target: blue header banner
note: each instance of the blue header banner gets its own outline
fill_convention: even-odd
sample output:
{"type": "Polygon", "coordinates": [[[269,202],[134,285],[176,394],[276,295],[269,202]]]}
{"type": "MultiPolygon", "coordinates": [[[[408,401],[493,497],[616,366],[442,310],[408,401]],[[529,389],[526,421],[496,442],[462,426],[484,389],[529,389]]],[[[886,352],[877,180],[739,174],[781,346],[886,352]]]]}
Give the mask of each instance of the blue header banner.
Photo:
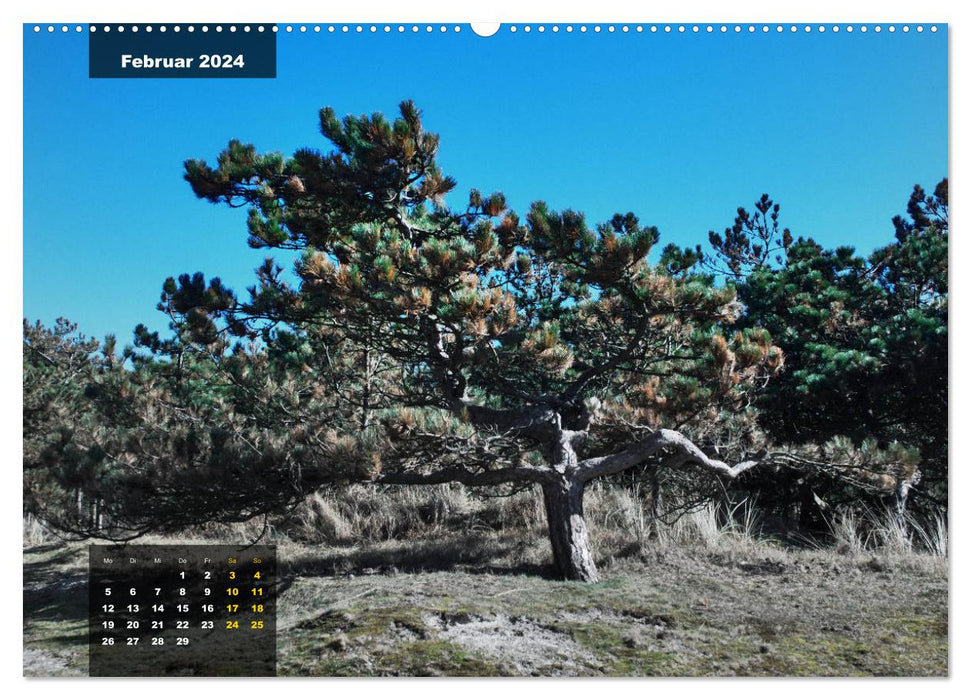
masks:
{"type": "Polygon", "coordinates": [[[163,24],[141,25],[98,24],[89,26],[89,78],[276,78],[276,34],[273,24],[242,25],[236,24],[163,24]]]}

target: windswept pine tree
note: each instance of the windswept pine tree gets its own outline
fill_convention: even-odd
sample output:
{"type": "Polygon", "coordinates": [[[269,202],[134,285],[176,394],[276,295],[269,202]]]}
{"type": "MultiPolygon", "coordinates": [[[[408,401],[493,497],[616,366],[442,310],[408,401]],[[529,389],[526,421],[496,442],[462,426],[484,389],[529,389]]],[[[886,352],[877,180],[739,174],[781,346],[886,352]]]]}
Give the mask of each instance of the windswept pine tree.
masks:
{"type": "Polygon", "coordinates": [[[343,454],[350,464],[373,463],[372,481],[384,484],[460,483],[480,487],[540,487],[544,497],[555,566],[565,578],[593,581],[597,576],[583,513],[583,492],[592,480],[632,469],[694,470],[728,480],[756,468],[823,470],[875,490],[892,491],[917,479],[916,467],[898,452],[862,457],[855,452],[773,450],[744,417],[755,394],[783,369],[784,354],[764,327],[733,328],[741,309],[733,288],[716,284],[714,276],[647,260],[660,235],[629,212],[592,227],[581,213],[534,203],[522,218],[508,207],[503,194],[471,191],[464,206],[453,208],[445,200],[457,185],[437,164],[439,137],[425,130],[416,106],[405,101],[393,122],[378,114],[339,119],[329,107],[320,112],[320,128],[332,150],[301,149],[289,158],[233,140],[212,167],[203,160],[187,160],[185,177],[198,197],[247,210],[250,247],[299,251],[294,278],[268,258],[246,300],[199,276],[168,281],[165,293],[191,327],[192,342],[215,343],[222,333],[261,341],[271,347],[281,340],[323,335],[339,340],[334,348],[358,374],[348,389],[356,420],[342,426],[341,439],[357,445],[343,454]],[[740,429],[723,430],[726,420],[740,429]]]}

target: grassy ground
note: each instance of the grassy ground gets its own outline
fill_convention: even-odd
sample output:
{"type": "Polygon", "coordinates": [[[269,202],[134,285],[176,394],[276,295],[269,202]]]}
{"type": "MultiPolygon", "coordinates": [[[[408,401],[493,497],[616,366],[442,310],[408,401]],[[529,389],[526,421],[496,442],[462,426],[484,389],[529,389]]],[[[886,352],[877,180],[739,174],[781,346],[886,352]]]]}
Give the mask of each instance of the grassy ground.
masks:
{"type": "MultiPolygon", "coordinates": [[[[278,669],[279,675],[447,675],[470,676],[512,675],[817,676],[942,676],[948,673],[948,585],[946,560],[928,554],[789,549],[730,533],[685,542],[621,543],[599,536],[603,581],[594,585],[557,581],[549,576],[545,546],[488,531],[350,547],[287,542],[280,545],[280,571],[278,669]]],[[[86,673],[86,549],[81,545],[51,542],[24,546],[24,675],[82,675],[86,673]]]]}

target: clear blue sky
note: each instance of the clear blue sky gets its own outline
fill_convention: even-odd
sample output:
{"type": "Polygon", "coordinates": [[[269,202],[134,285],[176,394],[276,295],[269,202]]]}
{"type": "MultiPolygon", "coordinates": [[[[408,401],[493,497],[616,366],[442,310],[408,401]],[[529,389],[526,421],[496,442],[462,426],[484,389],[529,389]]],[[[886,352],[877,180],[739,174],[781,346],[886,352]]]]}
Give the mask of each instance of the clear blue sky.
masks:
{"type": "Polygon", "coordinates": [[[198,201],[182,178],[182,161],[193,156],[212,160],[232,136],[288,155],[301,146],[325,147],[316,116],[320,106],[331,105],[340,113],[394,112],[400,99],[411,98],[424,111],[426,127],[442,136],[440,163],[460,183],[452,202],[461,204],[469,187],[503,191],[520,212],[536,199],[586,212],[592,223],[629,209],[661,231],[662,241],[692,246],[732,223],[735,210],[767,192],[782,205],[782,222],[797,235],[810,235],[826,245],[852,244],[864,252],[892,240],[891,216],[902,211],[914,183],[930,189],[947,173],[947,32],[920,33],[649,34],[507,33],[481,39],[465,28],[461,34],[280,34],[277,80],[90,80],[87,76],[87,36],[24,32],[24,316],[49,322],[66,315],[90,336],[114,332],[125,345],[138,321],[163,331],[166,319],[154,309],[165,277],[200,270],[243,293],[265,253],[246,247],[245,213],[198,201]]]}

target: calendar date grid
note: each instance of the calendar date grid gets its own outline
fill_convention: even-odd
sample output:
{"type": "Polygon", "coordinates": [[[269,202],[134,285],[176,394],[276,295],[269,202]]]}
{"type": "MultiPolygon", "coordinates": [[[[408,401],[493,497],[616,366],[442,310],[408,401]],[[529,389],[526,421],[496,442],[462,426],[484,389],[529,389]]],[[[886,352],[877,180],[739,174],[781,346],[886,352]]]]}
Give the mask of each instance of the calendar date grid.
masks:
{"type": "Polygon", "coordinates": [[[142,545],[114,549],[92,547],[90,587],[90,675],[163,675],[160,665],[167,666],[164,675],[181,672],[191,675],[267,675],[266,668],[275,665],[275,552],[269,547],[254,548],[190,546],[142,545]]]}

